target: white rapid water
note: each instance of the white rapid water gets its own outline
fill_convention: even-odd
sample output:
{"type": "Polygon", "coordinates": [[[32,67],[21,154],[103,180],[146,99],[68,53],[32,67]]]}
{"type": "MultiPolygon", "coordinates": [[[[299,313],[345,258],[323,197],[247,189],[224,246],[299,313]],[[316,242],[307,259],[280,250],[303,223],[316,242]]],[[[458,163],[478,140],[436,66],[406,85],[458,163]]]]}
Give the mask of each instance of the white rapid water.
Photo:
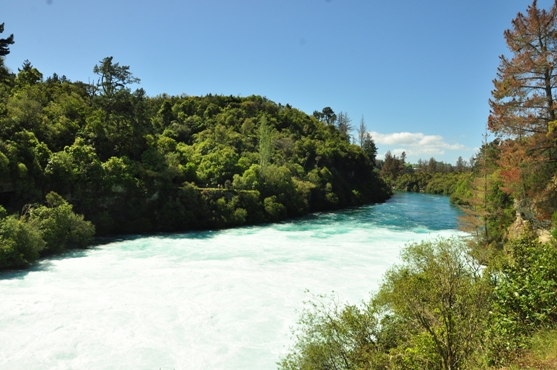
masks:
{"type": "MultiPolygon", "coordinates": [[[[43,261],[29,271],[0,273],[0,369],[273,369],[292,343],[291,331],[309,294],[335,294],[342,301],[357,303],[367,298],[377,288],[383,273],[397,261],[400,249],[409,241],[457,234],[453,229],[432,230],[423,225],[403,218],[410,207],[394,202],[336,214],[326,214],[281,224],[208,232],[129,239],[43,261]],[[382,212],[387,206],[396,211],[386,214],[382,212]],[[392,220],[384,226],[383,219],[392,220]]],[[[440,207],[451,208],[444,198],[440,207]]]]}

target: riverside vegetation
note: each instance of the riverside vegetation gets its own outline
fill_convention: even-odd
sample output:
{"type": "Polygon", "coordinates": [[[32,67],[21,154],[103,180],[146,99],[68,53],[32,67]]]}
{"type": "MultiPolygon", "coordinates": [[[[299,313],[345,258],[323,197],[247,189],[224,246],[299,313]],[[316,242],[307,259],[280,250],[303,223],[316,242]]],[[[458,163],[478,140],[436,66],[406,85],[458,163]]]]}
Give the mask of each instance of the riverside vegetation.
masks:
{"type": "MultiPolygon", "coordinates": [[[[15,75],[0,67],[0,136],[0,224],[1,268],[26,265],[43,253],[55,253],[67,247],[84,245],[96,233],[170,231],[274,221],[312,211],[386,200],[392,188],[448,194],[463,207],[462,227],[472,235],[467,239],[441,239],[410,245],[402,252],[401,262],[387,272],[378,292],[360,306],[318,299],[309,302],[294,332],[296,342],[277,365],[284,369],[422,369],[557,368],[557,131],[557,105],[553,96],[557,83],[554,61],[557,57],[557,2],[548,10],[539,9],[535,0],[525,14],[519,13],[504,35],[513,58],[502,57],[494,84],[488,128],[497,139],[485,143],[472,163],[460,171],[446,171],[433,160],[431,168],[412,172],[403,159],[389,154],[379,165],[385,183],[374,168],[375,147],[370,137],[362,137],[359,147],[350,143],[347,117],[328,108],[309,116],[293,108],[274,103],[262,97],[186,96],[149,98],[141,88],[132,92],[128,86],[139,81],[123,66],[106,57],[93,70],[100,77],[96,84],[73,82],[55,75],[44,80],[40,72],[27,61],[15,75]]],[[[14,38],[0,39],[0,53],[5,56],[14,38]]]]}
{"type": "Polygon", "coordinates": [[[62,252],[67,248],[87,246],[93,236],[121,233],[175,232],[196,229],[219,228],[277,221],[311,212],[384,201],[390,197],[391,191],[375,169],[376,148],[370,136],[362,132],[360,145],[351,144],[349,117],[344,113],[336,114],[328,107],[310,116],[288,105],[277,104],[261,96],[166,96],[148,97],[143,89],[131,90],[130,86],[139,82],[127,66],[122,66],[110,57],[104,58],[92,71],[99,77],[95,83],[72,82],[63,76],[54,75],[46,78],[29,61],[25,61],[17,73],[10,73],[4,65],[4,59],[15,40],[12,36],[0,39],[0,269],[24,267],[43,255],[62,252]]]}
{"type": "Polygon", "coordinates": [[[437,165],[434,159],[418,170],[405,164],[405,158],[387,154],[381,171],[389,185],[400,190],[450,194],[452,201],[462,206],[461,227],[471,235],[464,239],[441,239],[410,245],[403,250],[401,261],[387,272],[377,292],[360,305],[342,303],[328,297],[318,297],[308,302],[294,331],[294,344],[278,364],[282,369],[536,369],[557,369],[557,130],[557,104],[553,95],[557,87],[557,75],[554,62],[557,57],[557,1],[548,10],[540,9],[534,0],[525,13],[519,13],[504,35],[512,57],[502,56],[494,83],[487,127],[496,138],[488,143],[486,134],[481,150],[465,170],[455,171],[437,165]]]}

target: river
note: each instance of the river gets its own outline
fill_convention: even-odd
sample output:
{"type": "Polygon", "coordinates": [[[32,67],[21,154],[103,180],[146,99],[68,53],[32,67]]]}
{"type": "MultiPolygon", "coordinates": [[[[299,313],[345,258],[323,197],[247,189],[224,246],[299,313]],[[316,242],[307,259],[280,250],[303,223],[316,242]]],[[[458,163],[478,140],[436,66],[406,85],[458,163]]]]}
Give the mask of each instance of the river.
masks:
{"type": "Polygon", "coordinates": [[[0,274],[0,369],[273,369],[292,343],[291,329],[297,320],[304,301],[320,294],[335,296],[343,302],[357,303],[368,298],[378,286],[384,272],[398,260],[400,250],[408,242],[456,234],[457,208],[449,204],[448,197],[398,192],[389,202],[331,213],[321,213],[282,223],[217,231],[125,238],[97,247],[43,260],[29,270],[0,274]]]}

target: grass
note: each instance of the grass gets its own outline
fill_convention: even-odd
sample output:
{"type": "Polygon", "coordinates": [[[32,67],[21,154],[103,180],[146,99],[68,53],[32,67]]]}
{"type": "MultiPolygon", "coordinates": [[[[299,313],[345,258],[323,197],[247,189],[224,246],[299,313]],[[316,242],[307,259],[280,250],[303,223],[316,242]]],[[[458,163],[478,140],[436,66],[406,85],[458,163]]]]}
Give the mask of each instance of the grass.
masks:
{"type": "Polygon", "coordinates": [[[522,369],[531,370],[535,369],[546,370],[557,370],[557,329],[552,330],[543,331],[535,335],[531,338],[531,345],[530,349],[525,351],[519,355],[517,357],[509,366],[503,369],[514,370],[522,369]]]}

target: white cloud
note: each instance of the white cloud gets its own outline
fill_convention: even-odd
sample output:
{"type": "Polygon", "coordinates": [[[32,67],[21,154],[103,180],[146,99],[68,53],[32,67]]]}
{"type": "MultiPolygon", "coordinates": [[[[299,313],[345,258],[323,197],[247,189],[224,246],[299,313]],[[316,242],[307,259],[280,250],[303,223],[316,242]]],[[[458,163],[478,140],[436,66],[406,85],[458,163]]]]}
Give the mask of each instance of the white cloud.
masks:
{"type": "Polygon", "coordinates": [[[457,143],[451,144],[446,142],[442,136],[438,135],[425,135],[422,133],[416,133],[404,132],[387,134],[383,134],[376,132],[370,132],[375,142],[378,146],[382,145],[393,146],[397,148],[391,150],[392,154],[400,155],[403,151],[406,152],[407,156],[427,158],[436,155],[444,155],[448,151],[471,150],[464,145],[457,143]]]}

